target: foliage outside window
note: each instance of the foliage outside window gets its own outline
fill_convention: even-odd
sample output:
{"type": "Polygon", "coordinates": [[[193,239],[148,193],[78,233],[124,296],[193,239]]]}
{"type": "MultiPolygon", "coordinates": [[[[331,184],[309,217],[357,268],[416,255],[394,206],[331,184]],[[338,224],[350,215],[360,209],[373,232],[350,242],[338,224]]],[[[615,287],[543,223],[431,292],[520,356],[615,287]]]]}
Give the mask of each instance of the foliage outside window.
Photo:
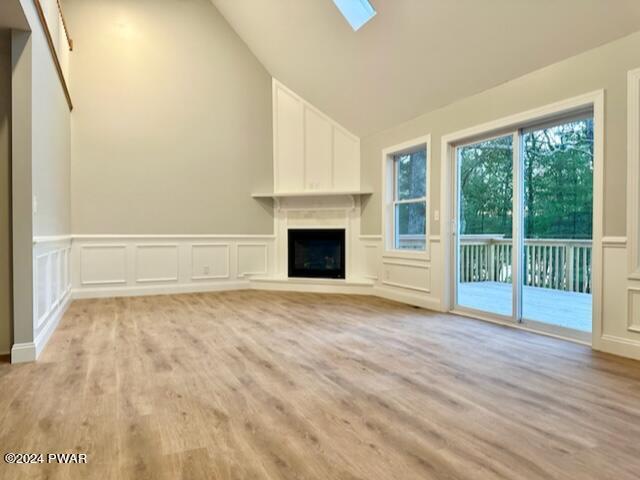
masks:
{"type": "MultiPolygon", "coordinates": [[[[524,226],[527,239],[592,239],[593,189],[593,120],[588,118],[525,131],[522,135],[524,172],[524,226]]],[[[509,239],[512,235],[512,206],[513,190],[512,167],[512,140],[510,136],[480,142],[459,149],[460,159],[461,205],[460,232],[464,235],[499,235],[509,239]]]]}
{"type": "Polygon", "coordinates": [[[426,247],[426,190],[427,186],[426,171],[426,147],[419,148],[421,149],[399,154],[392,155],[394,178],[394,194],[393,201],[394,223],[394,248],[400,250],[407,250],[424,251],[426,247]]]}

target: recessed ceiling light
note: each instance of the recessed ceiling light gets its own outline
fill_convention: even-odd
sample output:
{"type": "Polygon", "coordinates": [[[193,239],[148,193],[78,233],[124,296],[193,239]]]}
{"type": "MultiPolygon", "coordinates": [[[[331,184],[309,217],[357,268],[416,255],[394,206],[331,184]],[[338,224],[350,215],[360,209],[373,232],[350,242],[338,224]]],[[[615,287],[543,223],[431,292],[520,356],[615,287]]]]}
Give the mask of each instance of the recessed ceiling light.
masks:
{"type": "Polygon", "coordinates": [[[376,15],[376,12],[368,0],[333,0],[334,3],[349,23],[355,32],[376,15]]]}

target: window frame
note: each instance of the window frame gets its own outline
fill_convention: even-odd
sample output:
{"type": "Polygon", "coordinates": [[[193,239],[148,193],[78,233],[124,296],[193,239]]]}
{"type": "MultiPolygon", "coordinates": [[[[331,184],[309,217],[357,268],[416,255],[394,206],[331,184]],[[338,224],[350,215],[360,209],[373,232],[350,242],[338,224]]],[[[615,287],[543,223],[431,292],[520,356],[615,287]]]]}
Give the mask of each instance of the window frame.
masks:
{"type": "Polygon", "coordinates": [[[429,244],[430,218],[431,207],[429,181],[431,177],[431,135],[429,134],[383,149],[383,194],[382,217],[384,257],[428,260],[430,251],[429,244]],[[422,149],[426,152],[425,185],[425,196],[402,200],[398,199],[397,190],[397,156],[422,149]],[[425,203],[425,248],[420,250],[400,249],[396,247],[397,231],[397,208],[399,204],[425,203]]]}

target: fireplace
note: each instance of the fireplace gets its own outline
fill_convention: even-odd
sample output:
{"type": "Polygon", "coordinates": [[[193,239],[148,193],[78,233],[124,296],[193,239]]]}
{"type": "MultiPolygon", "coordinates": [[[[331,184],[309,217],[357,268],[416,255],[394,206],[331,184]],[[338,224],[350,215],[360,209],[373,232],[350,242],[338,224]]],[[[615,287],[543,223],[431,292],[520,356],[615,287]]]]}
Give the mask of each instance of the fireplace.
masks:
{"type": "Polygon", "coordinates": [[[345,279],[345,229],[288,229],[288,277],[345,279]]]}

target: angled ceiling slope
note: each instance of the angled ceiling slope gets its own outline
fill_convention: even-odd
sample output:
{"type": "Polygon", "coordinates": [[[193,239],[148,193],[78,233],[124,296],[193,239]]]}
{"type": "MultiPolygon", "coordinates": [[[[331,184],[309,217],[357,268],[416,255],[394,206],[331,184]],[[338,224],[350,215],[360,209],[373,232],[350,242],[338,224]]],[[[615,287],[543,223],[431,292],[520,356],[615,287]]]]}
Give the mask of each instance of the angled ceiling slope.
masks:
{"type": "Polygon", "coordinates": [[[631,0],[370,0],[378,14],[355,33],[331,0],[271,0],[261,1],[211,0],[272,75],[356,134],[364,136],[386,129],[457,100],[482,91],[542,67],[640,30],[640,1],[631,0]]]}

